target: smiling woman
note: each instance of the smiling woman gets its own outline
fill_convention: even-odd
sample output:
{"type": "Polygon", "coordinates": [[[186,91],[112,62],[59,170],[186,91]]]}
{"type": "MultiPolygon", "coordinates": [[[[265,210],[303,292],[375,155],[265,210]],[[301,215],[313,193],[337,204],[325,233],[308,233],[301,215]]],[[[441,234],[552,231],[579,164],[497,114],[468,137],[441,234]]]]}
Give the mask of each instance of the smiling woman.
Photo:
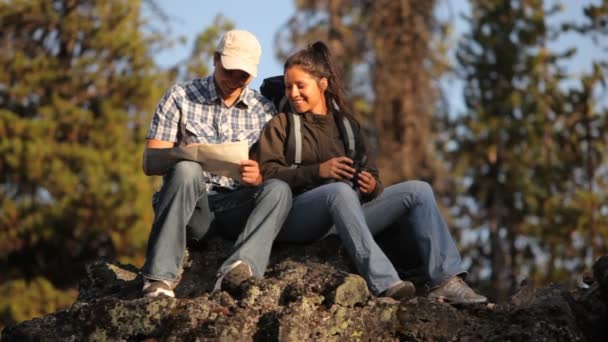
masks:
{"type": "Polygon", "coordinates": [[[486,303],[487,298],[474,292],[462,279],[466,274],[459,252],[436,202],[431,186],[426,182],[411,180],[392,185],[384,188],[374,161],[369,159],[361,128],[344,99],[345,89],[328,47],[324,42],[316,42],[290,56],[285,63],[285,92],[291,106],[272,118],[264,128],[259,144],[260,166],[265,179],[278,179],[289,184],[294,196],[291,210],[277,238],[278,242],[302,243],[315,241],[333,233],[338,235],[360,275],[364,277],[371,292],[378,296],[404,300],[416,295],[413,282],[400,279],[395,266],[373,237],[385,231],[390,232],[401,248],[419,250],[419,267],[422,271],[420,284],[427,290],[429,298],[454,304],[486,303]],[[298,163],[292,163],[288,154],[288,131],[295,132],[287,121],[300,122],[301,157],[298,163]],[[348,140],[342,132],[347,130],[353,134],[355,149],[348,148],[348,140]]]}

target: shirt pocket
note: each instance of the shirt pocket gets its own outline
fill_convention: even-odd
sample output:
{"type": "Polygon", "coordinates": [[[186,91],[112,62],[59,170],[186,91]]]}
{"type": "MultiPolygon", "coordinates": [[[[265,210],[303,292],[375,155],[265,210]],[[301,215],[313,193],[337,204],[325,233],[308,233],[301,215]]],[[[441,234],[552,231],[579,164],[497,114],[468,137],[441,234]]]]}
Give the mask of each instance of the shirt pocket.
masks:
{"type": "Polygon", "coordinates": [[[235,137],[234,141],[247,141],[250,148],[258,140],[261,131],[258,129],[243,129],[238,132],[233,136],[235,137]]]}
{"type": "Polygon", "coordinates": [[[185,123],[185,132],[187,136],[186,139],[188,144],[195,143],[206,143],[211,144],[216,143],[217,137],[216,132],[214,128],[206,124],[193,120],[187,120],[185,123]]]}

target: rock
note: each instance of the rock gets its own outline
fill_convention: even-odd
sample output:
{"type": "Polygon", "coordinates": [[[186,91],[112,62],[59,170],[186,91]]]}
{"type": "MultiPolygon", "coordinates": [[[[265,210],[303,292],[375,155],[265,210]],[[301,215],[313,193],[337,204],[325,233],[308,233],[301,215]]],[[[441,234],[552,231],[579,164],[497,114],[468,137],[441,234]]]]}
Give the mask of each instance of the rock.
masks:
{"type": "Polygon", "coordinates": [[[368,289],[366,281],[361,276],[350,274],[343,279],[341,286],[340,284],[328,299],[334,304],[346,307],[352,307],[356,305],[365,303],[371,295],[368,289]]]}
{"type": "Polygon", "coordinates": [[[109,261],[99,261],[88,266],[85,278],[80,283],[78,300],[70,308],[36,319],[5,328],[2,334],[2,341],[77,341],[84,340],[107,341],[153,340],[183,341],[207,340],[230,341],[308,341],[428,341],[445,340],[476,341],[480,340],[549,341],[608,341],[607,320],[608,258],[604,257],[595,264],[592,286],[586,289],[553,285],[543,288],[524,286],[508,303],[459,307],[438,303],[421,296],[405,302],[380,300],[371,295],[363,279],[355,274],[347,257],[335,238],[306,245],[279,245],[274,248],[270,264],[264,279],[250,279],[241,285],[238,292],[231,295],[223,291],[211,293],[216,271],[230,251],[231,242],[213,237],[199,249],[190,251],[182,281],[176,289],[176,298],[141,298],[142,278],[137,268],[109,261]]]}
{"type": "Polygon", "coordinates": [[[512,295],[510,299],[510,303],[516,306],[524,305],[526,303],[530,302],[533,298],[536,288],[533,282],[531,282],[527,280],[522,281],[519,288],[516,293],[512,295]]]}
{"type": "Polygon", "coordinates": [[[608,300],[608,256],[603,256],[597,260],[593,267],[593,273],[594,281],[598,283],[602,293],[605,300],[608,300]]]}

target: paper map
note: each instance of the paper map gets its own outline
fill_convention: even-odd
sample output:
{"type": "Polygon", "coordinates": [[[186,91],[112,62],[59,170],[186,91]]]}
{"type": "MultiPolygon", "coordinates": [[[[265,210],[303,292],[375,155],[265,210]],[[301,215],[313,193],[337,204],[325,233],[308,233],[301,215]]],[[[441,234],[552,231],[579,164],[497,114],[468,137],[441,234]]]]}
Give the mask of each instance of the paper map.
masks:
{"type": "Polygon", "coordinates": [[[224,176],[238,180],[240,180],[240,161],[249,159],[247,141],[240,141],[221,144],[206,144],[192,145],[180,147],[155,149],[147,148],[144,153],[143,165],[147,174],[165,174],[177,161],[188,160],[197,162],[202,165],[203,170],[213,174],[224,176]]]}

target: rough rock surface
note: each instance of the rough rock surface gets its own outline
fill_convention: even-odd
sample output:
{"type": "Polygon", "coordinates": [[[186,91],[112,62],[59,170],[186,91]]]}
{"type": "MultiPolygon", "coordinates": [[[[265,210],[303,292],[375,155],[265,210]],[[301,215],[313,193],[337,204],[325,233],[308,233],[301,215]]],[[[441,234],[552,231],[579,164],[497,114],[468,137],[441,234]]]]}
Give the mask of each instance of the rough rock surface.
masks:
{"type": "Polygon", "coordinates": [[[445,341],[608,341],[608,257],[604,257],[595,264],[591,287],[585,289],[569,289],[556,285],[538,289],[528,286],[521,289],[507,304],[458,307],[431,301],[421,296],[406,302],[375,298],[369,292],[363,279],[354,274],[337,240],[329,239],[308,246],[276,245],[265,279],[250,279],[232,294],[223,292],[210,293],[217,269],[230,250],[232,243],[213,237],[198,251],[190,251],[182,281],[176,289],[177,299],[163,297],[150,299],[140,297],[142,279],[136,267],[101,261],[88,266],[86,279],[82,279],[78,301],[68,309],[4,329],[1,341],[156,341],[211,341],[445,341]]]}

